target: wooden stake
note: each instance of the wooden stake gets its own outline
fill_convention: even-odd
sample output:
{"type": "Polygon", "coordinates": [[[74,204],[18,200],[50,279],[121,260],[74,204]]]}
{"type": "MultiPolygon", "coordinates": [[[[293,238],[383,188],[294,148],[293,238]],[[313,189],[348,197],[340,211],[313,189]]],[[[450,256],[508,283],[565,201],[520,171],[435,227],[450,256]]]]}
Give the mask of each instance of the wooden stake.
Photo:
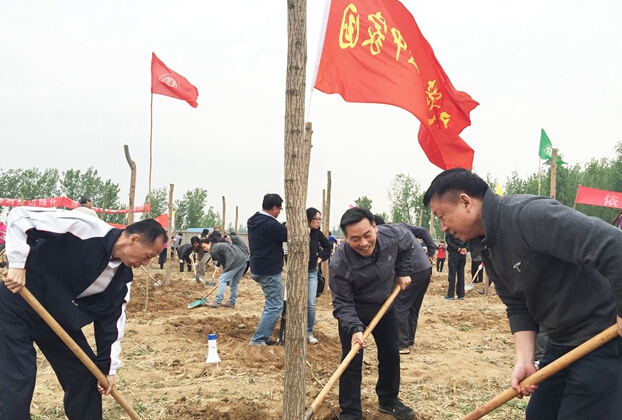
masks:
{"type": "Polygon", "coordinates": [[[136,164],[131,158],[128,145],[124,145],[124,150],[125,156],[131,171],[131,175],[129,193],[128,216],[128,225],[134,223],[134,215],[136,179],[136,164]]]}

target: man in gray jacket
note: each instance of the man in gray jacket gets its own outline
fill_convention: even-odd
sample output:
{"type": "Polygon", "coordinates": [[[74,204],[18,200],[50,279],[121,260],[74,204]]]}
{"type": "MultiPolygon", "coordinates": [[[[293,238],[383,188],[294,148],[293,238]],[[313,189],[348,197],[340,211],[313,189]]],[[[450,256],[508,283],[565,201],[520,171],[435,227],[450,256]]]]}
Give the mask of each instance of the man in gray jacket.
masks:
{"type": "Polygon", "coordinates": [[[455,168],[444,172],[436,177],[424,195],[424,202],[440,220],[442,229],[465,241],[469,240],[473,249],[480,250],[486,271],[507,308],[507,313],[515,343],[516,363],[511,376],[512,388],[519,392],[519,397],[531,395],[526,412],[526,420],[556,419],[575,420],[593,419],[606,420],[620,419],[622,415],[622,337],[617,337],[539,384],[520,387],[519,382],[537,371],[534,362],[536,335],[540,326],[546,328],[549,338],[540,366],[545,366],[616,322],[622,336],[622,271],[620,267],[620,251],[622,247],[622,232],[599,219],[586,216],[552,199],[530,195],[496,196],[480,177],[462,168],[455,168]]]}
{"type": "Polygon", "coordinates": [[[218,239],[214,238],[207,238],[201,239],[201,246],[206,253],[209,253],[214,261],[218,261],[223,267],[223,272],[219,278],[217,293],[213,302],[207,302],[206,306],[216,308],[221,306],[229,308],[234,308],[237,300],[239,282],[245,272],[249,256],[239,247],[226,242],[222,242],[212,243],[218,239]],[[226,285],[230,285],[230,296],[228,302],[223,303],[224,294],[226,290],[226,285]]]}
{"type": "MultiPolygon", "coordinates": [[[[415,245],[413,237],[407,230],[389,225],[376,226],[373,214],[365,208],[355,207],[345,211],[339,224],[347,242],[335,250],[330,265],[330,286],[334,308],[333,315],[339,320],[339,333],[342,349],[342,360],[357,342],[363,349],[367,342],[363,338],[363,332],[398,283],[403,291],[410,283],[411,279],[413,249],[415,245]]],[[[380,320],[372,333],[378,349],[378,379],[376,387],[379,403],[379,411],[390,414],[400,420],[412,419],[415,415],[414,411],[403,404],[398,397],[400,382],[400,364],[398,334],[398,317],[393,305],[380,320]]],[[[340,420],[362,420],[361,389],[363,350],[361,349],[342,374],[339,381],[340,420]]]]}

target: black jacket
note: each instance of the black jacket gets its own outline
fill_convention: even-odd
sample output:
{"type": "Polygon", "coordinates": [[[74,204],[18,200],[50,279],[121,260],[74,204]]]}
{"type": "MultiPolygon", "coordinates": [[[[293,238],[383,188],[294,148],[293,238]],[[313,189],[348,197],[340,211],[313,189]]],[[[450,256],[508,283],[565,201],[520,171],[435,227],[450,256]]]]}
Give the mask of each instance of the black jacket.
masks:
{"type": "Polygon", "coordinates": [[[364,324],[362,320],[369,322],[375,315],[394,289],[396,284],[396,277],[410,276],[412,272],[412,258],[414,245],[421,246],[414,243],[413,235],[404,229],[389,225],[379,225],[375,251],[370,257],[363,257],[351,248],[346,242],[337,248],[331,260],[329,281],[334,309],[333,314],[343,328],[351,333],[364,331],[364,324]]]}
{"type": "Polygon", "coordinates": [[[323,261],[327,260],[331,254],[331,246],[328,240],[324,235],[319,229],[312,229],[310,233],[310,248],[308,270],[316,270],[318,265],[316,260],[319,258],[323,261]]]}
{"type": "MultiPolygon", "coordinates": [[[[104,222],[79,212],[17,208],[10,212],[8,221],[7,254],[11,268],[26,268],[26,284],[29,290],[66,331],[77,330],[93,322],[97,347],[96,363],[101,370],[113,374],[120,363],[118,359],[112,360],[111,346],[117,346],[124,333],[125,325],[125,306],[129,300],[129,287],[133,277],[132,269],[122,264],[117,269],[109,285],[102,292],[79,298],[107,268],[112,254],[112,247],[123,231],[113,228],[104,222]]],[[[30,313],[32,310],[22,297],[11,293],[3,283],[0,287],[0,301],[18,312],[30,313]]]]}
{"type": "Polygon", "coordinates": [[[283,267],[283,242],[287,242],[287,228],[277,221],[277,219],[264,212],[257,212],[247,220],[250,255],[250,269],[252,274],[261,275],[272,275],[281,274],[283,267]]]}
{"type": "Polygon", "coordinates": [[[570,346],[578,345],[616,322],[616,315],[622,315],[622,271],[620,267],[620,251],[622,247],[622,231],[599,219],[586,216],[552,199],[527,195],[500,197],[488,191],[484,198],[482,212],[485,236],[470,240],[483,246],[482,257],[487,274],[494,283],[498,295],[507,306],[507,313],[512,333],[527,330],[538,331],[538,325],[545,327],[550,340],[556,344],[570,346]]]}

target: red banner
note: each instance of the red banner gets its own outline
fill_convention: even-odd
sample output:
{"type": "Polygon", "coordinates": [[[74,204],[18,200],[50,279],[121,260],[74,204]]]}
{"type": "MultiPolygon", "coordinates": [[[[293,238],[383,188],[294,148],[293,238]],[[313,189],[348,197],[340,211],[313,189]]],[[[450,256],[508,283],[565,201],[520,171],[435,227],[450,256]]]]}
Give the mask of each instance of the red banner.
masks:
{"type": "MultiPolygon", "coordinates": [[[[53,197],[49,198],[28,200],[24,200],[22,204],[20,199],[0,198],[0,206],[15,207],[19,206],[36,207],[48,208],[57,207],[62,207],[72,209],[80,206],[79,202],[65,197],[53,197]]],[[[128,209],[121,209],[117,210],[113,209],[105,209],[105,214],[124,214],[128,213],[128,209]]],[[[134,212],[139,213],[148,212],[150,209],[150,204],[135,207],[134,212]]],[[[98,213],[102,212],[102,208],[93,207],[93,210],[98,213]]]]}
{"type": "Polygon", "coordinates": [[[622,193],[590,188],[579,185],[576,198],[575,203],[615,208],[622,208],[622,193]]]}
{"type": "Polygon", "coordinates": [[[397,106],[411,112],[421,123],[419,142],[431,163],[443,169],[457,167],[472,168],[473,150],[459,137],[459,133],[470,124],[470,112],[479,104],[467,94],[455,89],[436,58],[430,45],[423,36],[410,12],[398,0],[332,0],[328,17],[319,66],[314,87],[326,93],[339,93],[347,102],[382,103],[397,106]]]}

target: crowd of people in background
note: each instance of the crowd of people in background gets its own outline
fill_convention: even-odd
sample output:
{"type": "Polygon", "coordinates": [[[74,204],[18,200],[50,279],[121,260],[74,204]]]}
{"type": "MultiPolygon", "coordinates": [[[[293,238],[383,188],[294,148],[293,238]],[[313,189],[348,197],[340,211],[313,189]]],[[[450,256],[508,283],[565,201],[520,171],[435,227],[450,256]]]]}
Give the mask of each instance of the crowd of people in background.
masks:
{"type": "MultiPolygon", "coordinates": [[[[314,207],[306,209],[309,250],[307,269],[307,344],[320,343],[314,331],[319,288],[323,287],[322,262],[329,262],[329,286],[344,359],[356,345],[359,350],[339,378],[340,420],[362,420],[361,389],[363,354],[367,343],[365,331],[392,292],[396,299],[373,328],[379,368],[376,389],[379,410],[401,420],[414,419],[415,411],[400,401],[400,355],[409,354],[413,349],[420,310],[434,271],[441,274],[448,258],[447,300],[465,300],[465,266],[470,255],[471,284],[483,282],[485,271],[507,310],[516,349],[516,362],[510,384],[522,396],[531,396],[526,412],[527,420],[600,418],[613,420],[622,410],[622,337],[615,339],[538,385],[520,386],[520,381],[614,323],[622,336],[622,276],[618,263],[622,240],[622,212],[609,224],[570,209],[549,198],[530,196],[496,196],[480,177],[459,167],[439,174],[426,192],[423,201],[440,220],[444,236],[436,241],[426,229],[402,223],[389,223],[362,207],[352,207],[341,216],[342,243],[330,232],[325,236],[321,229],[322,213],[314,207]],[[590,290],[589,300],[576,290],[590,290]]],[[[145,265],[156,256],[161,270],[169,255],[179,261],[179,272],[193,272],[195,282],[218,290],[207,308],[236,308],[240,281],[247,270],[263,292],[265,303],[257,326],[249,342],[252,347],[281,344],[272,338],[278,320],[284,315],[287,297],[282,276],[288,261],[288,226],[277,220],[283,209],[283,199],[277,194],[265,194],[261,208],[247,220],[248,244],[234,232],[227,233],[216,226],[184,242],[180,231],[168,240],[165,231],[153,218],[130,225],[123,231],[98,220],[90,196],[80,197],[80,207],[65,213],[17,208],[9,213],[8,225],[0,224],[0,253],[10,254],[8,273],[0,289],[0,359],[19,359],[28,370],[17,383],[13,364],[0,363],[0,413],[25,419],[36,375],[33,353],[21,351],[28,343],[13,340],[22,334],[38,344],[54,367],[65,391],[65,408],[69,418],[101,418],[101,395],[111,394],[119,361],[116,349],[123,334],[124,308],[129,298],[130,267],[145,265]],[[90,355],[107,374],[108,384],[99,382],[79,366],[76,356],[60,351],[61,343],[15,294],[27,283],[42,300],[64,303],[53,310],[81,343],[87,342],[76,330],[95,319],[110,318],[106,337],[98,341],[98,353],[90,355]],[[62,278],[49,270],[55,257],[68,265],[97,256],[86,275],[62,278]],[[217,284],[206,280],[205,272],[211,260],[214,272],[221,271],[217,284]],[[59,292],[43,294],[44,286],[63,283],[79,285],[73,288],[51,288],[59,292]],[[75,307],[91,308],[90,317],[81,316],[75,307]],[[31,248],[27,238],[40,239],[31,248]],[[62,373],[71,365],[71,376],[62,373]]]]}

